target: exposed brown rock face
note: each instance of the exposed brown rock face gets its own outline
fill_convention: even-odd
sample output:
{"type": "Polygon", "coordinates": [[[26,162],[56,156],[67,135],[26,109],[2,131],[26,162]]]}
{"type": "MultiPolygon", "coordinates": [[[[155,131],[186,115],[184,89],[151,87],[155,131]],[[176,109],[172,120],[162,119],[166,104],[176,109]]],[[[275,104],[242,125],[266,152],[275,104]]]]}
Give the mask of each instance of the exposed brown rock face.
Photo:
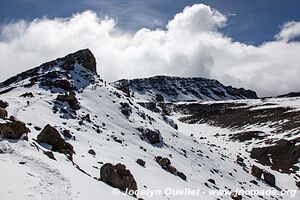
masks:
{"type": "Polygon", "coordinates": [[[260,131],[247,131],[243,132],[234,134],[231,134],[229,135],[231,140],[242,142],[248,141],[254,139],[264,139],[266,136],[264,132],[260,131]]]}
{"type": "Polygon", "coordinates": [[[297,170],[298,169],[294,164],[298,162],[298,160],[300,157],[300,145],[296,145],[297,141],[300,140],[300,138],[298,138],[293,140],[287,141],[289,140],[282,139],[276,142],[276,144],[271,146],[259,148],[253,148],[250,153],[251,153],[251,158],[257,159],[261,164],[271,166],[272,169],[277,171],[282,170],[283,173],[290,173],[297,170]],[[272,163],[270,159],[270,157],[272,159],[272,163]]]}
{"type": "Polygon", "coordinates": [[[6,109],[0,107],[0,117],[1,119],[5,119],[8,115],[8,111],[7,113],[6,109]]]}
{"type": "Polygon", "coordinates": [[[129,191],[135,191],[139,188],[137,188],[137,184],[133,176],[129,170],[127,170],[125,165],[121,164],[113,165],[111,163],[107,163],[103,165],[100,170],[101,180],[111,186],[119,189],[125,191],[126,189],[129,191]]]}
{"type": "Polygon", "coordinates": [[[72,145],[64,141],[64,140],[60,135],[58,131],[53,127],[48,124],[44,128],[41,132],[37,137],[37,139],[39,142],[48,144],[52,146],[52,150],[55,151],[65,154],[72,160],[72,156],[74,152],[73,147],[72,145]]]}
{"type": "Polygon", "coordinates": [[[28,134],[30,131],[30,129],[26,127],[26,124],[22,122],[15,119],[16,118],[11,118],[10,121],[7,122],[3,124],[0,124],[0,134],[1,134],[3,138],[12,139],[20,139],[20,137],[24,134],[28,134]]]}
{"type": "Polygon", "coordinates": [[[82,49],[84,50],[80,50],[74,53],[72,53],[68,55],[63,58],[58,59],[59,61],[63,61],[64,63],[64,65],[62,67],[63,69],[68,70],[72,70],[74,69],[74,65],[77,61],[78,64],[80,64],[87,69],[95,73],[97,73],[96,64],[96,60],[94,56],[90,50],[88,49],[82,49]]]}
{"type": "Polygon", "coordinates": [[[76,93],[74,91],[70,91],[68,94],[62,95],[58,95],[57,98],[58,101],[66,102],[71,106],[69,107],[75,110],[79,110],[80,108],[80,104],[76,97],[76,93]]]}

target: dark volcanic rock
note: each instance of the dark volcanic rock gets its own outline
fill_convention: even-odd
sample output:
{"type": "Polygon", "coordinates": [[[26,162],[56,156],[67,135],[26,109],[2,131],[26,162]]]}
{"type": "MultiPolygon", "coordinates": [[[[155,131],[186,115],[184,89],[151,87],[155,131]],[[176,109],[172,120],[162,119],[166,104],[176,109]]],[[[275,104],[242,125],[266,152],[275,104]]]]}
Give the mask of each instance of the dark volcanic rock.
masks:
{"type": "Polygon", "coordinates": [[[128,190],[129,191],[136,191],[137,189],[137,184],[133,176],[129,170],[127,170],[125,165],[121,164],[113,165],[111,163],[107,163],[103,165],[100,170],[101,180],[111,186],[119,189],[124,191],[128,190]]]}
{"type": "Polygon", "coordinates": [[[68,70],[73,70],[74,68],[74,64],[76,63],[80,64],[87,69],[95,73],[97,73],[96,64],[96,60],[94,56],[90,50],[88,49],[82,49],[84,50],[80,50],[74,53],[72,53],[68,55],[63,58],[58,59],[58,61],[60,61],[64,62],[64,65],[62,67],[63,69],[68,70]]]}
{"type": "Polygon", "coordinates": [[[33,98],[34,96],[32,92],[27,92],[23,94],[22,93],[21,97],[26,98],[26,97],[33,98]]]}
{"type": "Polygon", "coordinates": [[[181,179],[186,180],[187,178],[185,174],[179,171],[173,166],[171,164],[170,160],[168,158],[164,158],[160,156],[156,156],[158,157],[155,157],[156,162],[165,170],[171,173],[172,174],[176,175],[181,178],[181,179]]]}
{"type": "Polygon", "coordinates": [[[141,159],[137,159],[136,163],[137,163],[141,166],[145,167],[146,162],[145,161],[141,159]]]}
{"type": "Polygon", "coordinates": [[[139,130],[138,131],[142,133],[141,138],[144,139],[145,139],[150,142],[149,143],[153,144],[157,144],[162,142],[162,138],[159,131],[157,130],[152,130],[147,128],[147,129],[141,127],[137,129],[139,130]]]}
{"type": "Polygon", "coordinates": [[[253,165],[251,170],[251,174],[256,177],[260,179],[261,179],[262,173],[263,175],[263,170],[260,168],[254,165],[253,165]]]}
{"type": "Polygon", "coordinates": [[[8,107],[9,105],[7,102],[0,100],[0,108],[4,108],[4,109],[8,107]]]}
{"type": "Polygon", "coordinates": [[[265,171],[264,170],[263,175],[264,179],[266,183],[274,187],[276,186],[276,183],[275,176],[269,172],[265,171]]]}
{"type": "Polygon", "coordinates": [[[300,190],[300,181],[298,181],[297,180],[296,185],[300,190]]]}
{"type": "Polygon", "coordinates": [[[299,139],[300,138],[292,140],[288,141],[289,140],[282,139],[276,142],[275,145],[259,148],[253,148],[250,153],[251,158],[257,159],[261,164],[270,166],[274,170],[280,171],[284,173],[290,173],[293,171],[297,171],[298,169],[295,165],[298,161],[300,157],[300,145],[296,145],[296,144],[299,139]],[[270,159],[272,159],[272,163],[271,161],[270,159]]]}
{"type": "Polygon", "coordinates": [[[121,102],[120,104],[121,106],[120,110],[121,108],[121,113],[126,116],[129,117],[132,112],[132,110],[131,106],[127,103],[125,103],[121,102]]]}
{"type": "Polygon", "coordinates": [[[92,149],[91,149],[87,152],[90,154],[95,156],[96,154],[94,150],[92,149]]]}
{"type": "Polygon", "coordinates": [[[178,175],[181,179],[186,180],[187,180],[187,178],[185,174],[181,172],[177,172],[177,177],[178,175]]]}
{"type": "Polygon", "coordinates": [[[30,132],[31,132],[29,128],[27,128],[25,123],[17,120],[15,118],[11,118],[10,121],[7,122],[3,124],[0,124],[0,134],[1,134],[3,138],[12,139],[19,139],[23,134],[27,134],[30,132]]]}
{"type": "Polygon", "coordinates": [[[64,141],[64,140],[60,135],[58,131],[53,127],[48,124],[44,128],[41,132],[37,137],[37,141],[39,142],[48,144],[52,146],[52,150],[55,151],[65,154],[72,160],[72,156],[74,152],[73,147],[72,145],[64,141]]]}
{"type": "Polygon", "coordinates": [[[8,111],[7,113],[6,109],[0,107],[0,117],[1,119],[5,119],[8,115],[8,111]]]}
{"type": "Polygon", "coordinates": [[[231,134],[229,135],[231,140],[242,142],[248,141],[254,139],[264,139],[266,136],[264,132],[260,131],[246,131],[244,132],[237,133],[235,134],[231,134]]]}
{"type": "Polygon", "coordinates": [[[57,100],[62,102],[66,102],[71,106],[69,107],[75,110],[79,110],[80,108],[80,104],[76,97],[76,93],[73,91],[71,91],[67,94],[63,95],[59,95],[57,96],[57,100]]]}
{"type": "Polygon", "coordinates": [[[49,151],[45,151],[44,154],[48,157],[53,160],[56,160],[54,156],[53,152],[49,151]]]}

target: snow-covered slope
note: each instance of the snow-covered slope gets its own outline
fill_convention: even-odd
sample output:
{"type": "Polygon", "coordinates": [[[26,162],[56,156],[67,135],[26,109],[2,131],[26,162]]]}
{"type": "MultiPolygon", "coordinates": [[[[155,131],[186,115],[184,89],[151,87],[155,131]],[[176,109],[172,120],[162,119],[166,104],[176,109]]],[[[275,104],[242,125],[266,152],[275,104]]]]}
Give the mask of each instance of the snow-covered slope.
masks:
{"type": "Polygon", "coordinates": [[[161,76],[157,76],[153,77],[140,79],[126,80],[125,79],[112,83],[113,86],[122,90],[128,88],[136,99],[144,99],[149,100],[158,99],[162,99],[161,96],[166,101],[190,101],[213,100],[218,100],[241,99],[256,99],[257,97],[256,93],[250,90],[246,90],[242,88],[238,89],[230,86],[225,86],[216,80],[209,79],[197,77],[198,78],[185,78],[181,77],[161,76]]]}
{"type": "MultiPolygon", "coordinates": [[[[252,176],[249,172],[254,161],[250,159],[245,160],[245,166],[240,166],[236,161],[238,156],[250,157],[248,152],[237,150],[243,148],[243,144],[214,137],[218,133],[227,136],[233,131],[226,129],[219,128],[204,124],[187,124],[177,120],[185,115],[177,112],[170,117],[155,113],[140,106],[135,99],[127,97],[120,91],[102,81],[96,73],[94,58],[89,50],[83,50],[23,73],[4,82],[0,88],[0,99],[8,103],[7,111],[9,116],[13,116],[24,122],[31,132],[27,135],[29,140],[0,138],[0,190],[1,198],[6,200],[31,199],[72,199],[89,200],[104,199],[132,199],[136,198],[112,187],[100,180],[100,168],[106,163],[122,163],[129,169],[137,184],[138,191],[146,193],[136,195],[144,199],[231,199],[230,194],[217,195],[209,194],[218,190],[268,190],[272,188],[267,183],[252,176]],[[72,159],[64,154],[52,150],[52,146],[38,141],[38,136],[47,124],[53,126],[64,140],[73,146],[74,153],[72,159]],[[168,159],[178,171],[172,174],[169,169],[164,169],[156,162],[158,155],[168,159]],[[145,168],[136,163],[137,159],[145,160],[145,168]],[[51,151],[56,160],[51,159],[43,153],[51,151]],[[150,130],[157,137],[148,137],[144,133],[150,130]],[[169,122],[173,120],[178,123],[178,131],[169,122]],[[66,93],[72,96],[57,97],[66,93]],[[72,135],[63,134],[69,131],[72,135]],[[66,98],[66,102],[61,101],[66,98]],[[192,193],[191,190],[198,192],[192,193]]],[[[288,174],[283,174],[264,167],[276,175],[277,193],[282,189],[296,189],[294,177],[288,174]]],[[[299,199],[299,194],[293,195],[283,195],[263,196],[264,199],[299,199]]],[[[258,199],[258,196],[243,195],[242,199],[258,199]]],[[[13,118],[0,119],[0,125],[7,123],[13,118]]]]}

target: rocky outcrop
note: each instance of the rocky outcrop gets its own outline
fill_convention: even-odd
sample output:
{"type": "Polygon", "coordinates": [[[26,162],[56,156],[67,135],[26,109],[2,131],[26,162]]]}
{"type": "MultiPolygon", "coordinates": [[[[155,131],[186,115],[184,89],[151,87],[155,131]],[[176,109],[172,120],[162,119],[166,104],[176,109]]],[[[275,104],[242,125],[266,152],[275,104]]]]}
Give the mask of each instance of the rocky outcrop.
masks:
{"type": "Polygon", "coordinates": [[[4,108],[4,109],[8,107],[9,105],[7,102],[0,100],[0,108],[4,108]]]}
{"type": "Polygon", "coordinates": [[[127,117],[129,117],[132,112],[132,110],[131,106],[127,103],[121,102],[120,105],[121,105],[120,110],[121,108],[121,113],[127,117]]]}
{"type": "Polygon", "coordinates": [[[20,139],[23,134],[27,134],[30,132],[31,132],[29,128],[27,128],[25,123],[18,120],[12,117],[4,123],[0,124],[0,134],[1,134],[3,138],[12,139],[20,139]]]}
{"type": "Polygon", "coordinates": [[[157,144],[162,142],[162,138],[159,131],[157,130],[153,130],[146,128],[141,127],[137,129],[139,130],[138,131],[142,133],[141,137],[143,140],[147,140],[150,144],[157,144]]]}
{"type": "Polygon", "coordinates": [[[81,65],[92,72],[97,73],[96,64],[96,60],[94,56],[90,50],[88,49],[82,49],[84,50],[80,50],[74,53],[69,54],[66,56],[62,58],[59,58],[58,61],[60,61],[64,63],[62,66],[63,69],[68,70],[73,70],[74,68],[74,64],[77,63],[81,65]]]}
{"type": "Polygon", "coordinates": [[[133,176],[130,171],[126,168],[126,166],[120,163],[115,165],[114,165],[110,163],[107,163],[102,166],[100,170],[101,180],[102,181],[113,187],[117,188],[123,191],[135,191],[139,188],[137,188],[137,184],[133,176]]]}
{"type": "Polygon", "coordinates": [[[80,104],[76,97],[76,93],[74,91],[70,91],[68,94],[60,95],[58,95],[56,100],[63,102],[65,102],[69,104],[70,108],[74,109],[75,110],[79,110],[80,108],[80,104]]]}
{"type": "Polygon", "coordinates": [[[260,168],[254,165],[253,165],[251,170],[251,174],[257,178],[261,179],[263,172],[264,171],[260,168]]]}
{"type": "Polygon", "coordinates": [[[260,140],[265,138],[266,136],[266,134],[264,132],[260,131],[244,131],[246,132],[242,132],[234,134],[230,134],[229,137],[230,139],[235,141],[242,142],[249,141],[253,139],[257,139],[260,140]]]}
{"type": "Polygon", "coordinates": [[[187,178],[185,174],[179,171],[173,166],[168,158],[164,158],[160,156],[156,156],[158,157],[155,157],[156,162],[165,170],[181,178],[181,179],[186,180],[187,178]]]}
{"type": "Polygon", "coordinates": [[[44,128],[41,132],[37,137],[37,141],[39,142],[48,144],[52,146],[52,150],[61,153],[66,154],[68,158],[72,160],[72,155],[75,153],[72,145],[64,141],[64,140],[60,135],[59,133],[55,128],[48,124],[44,128]]]}
{"type": "Polygon", "coordinates": [[[276,142],[275,145],[259,148],[253,148],[250,153],[251,158],[256,159],[262,164],[265,165],[271,166],[272,169],[275,170],[285,173],[290,173],[298,170],[298,167],[294,166],[298,161],[300,157],[300,145],[297,145],[297,141],[300,140],[300,138],[292,140],[288,140],[282,139],[276,142]]]}

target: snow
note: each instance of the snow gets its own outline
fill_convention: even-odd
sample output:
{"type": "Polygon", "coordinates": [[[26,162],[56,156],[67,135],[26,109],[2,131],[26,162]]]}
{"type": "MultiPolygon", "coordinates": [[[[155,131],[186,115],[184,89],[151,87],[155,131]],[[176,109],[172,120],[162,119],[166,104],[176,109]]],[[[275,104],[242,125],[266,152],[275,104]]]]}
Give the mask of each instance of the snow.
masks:
{"type": "MultiPolygon", "coordinates": [[[[98,180],[101,166],[107,162],[115,164],[124,163],[134,176],[140,190],[145,189],[158,189],[164,191],[168,188],[177,189],[199,189],[203,192],[197,196],[163,195],[158,195],[154,197],[142,196],[143,199],[179,199],[215,199],[219,197],[208,195],[208,189],[215,189],[213,184],[208,183],[207,179],[215,179],[217,188],[222,189],[229,188],[233,190],[238,188],[266,190],[270,188],[266,183],[259,181],[258,187],[249,181],[256,179],[236,163],[236,156],[240,154],[247,159],[248,168],[255,162],[249,159],[248,151],[251,146],[246,146],[242,143],[228,141],[228,135],[233,131],[203,124],[184,124],[178,121],[180,114],[174,114],[171,118],[179,127],[178,131],[168,124],[159,113],[154,113],[138,105],[137,99],[129,99],[132,104],[132,113],[128,118],[120,112],[120,103],[129,101],[121,92],[109,85],[96,81],[96,90],[85,82],[80,87],[83,92],[76,95],[82,107],[76,114],[80,117],[90,114],[93,123],[84,122],[83,126],[78,124],[79,120],[62,118],[62,114],[52,112],[53,103],[56,98],[57,94],[35,85],[28,89],[21,86],[28,80],[17,83],[18,87],[7,93],[0,95],[1,99],[9,103],[7,110],[10,114],[27,123],[31,131],[28,141],[0,140],[0,147],[5,153],[0,155],[0,189],[1,199],[9,200],[28,199],[33,200],[62,199],[83,200],[88,199],[92,200],[101,199],[135,199],[128,195],[112,195],[113,188],[98,180]],[[76,153],[73,157],[73,162],[88,174],[83,173],[79,170],[67,159],[65,155],[54,152],[56,160],[52,160],[43,154],[43,150],[48,152],[51,147],[38,144],[35,140],[40,131],[34,130],[35,125],[42,128],[49,124],[54,126],[60,131],[67,129],[71,131],[76,139],[65,139],[73,145],[76,153]],[[152,145],[146,141],[141,140],[138,127],[158,129],[163,139],[163,144],[159,146],[152,145]],[[163,169],[155,162],[155,156],[168,157],[173,165],[187,176],[187,182],[163,169]],[[34,94],[34,98],[23,98],[19,95],[29,91],[34,94]],[[139,166],[135,161],[140,158],[146,161],[146,168],[139,166]],[[143,119],[138,113],[145,113],[153,118],[152,123],[147,119],[143,119]],[[98,134],[94,128],[93,124],[98,124],[102,132],[98,134]],[[116,142],[111,138],[114,136],[122,140],[122,144],[116,142]],[[96,152],[95,156],[89,154],[88,149],[92,149],[96,152]],[[215,137],[216,132],[225,136],[215,137]],[[35,143],[41,150],[37,150],[35,143]],[[201,140],[200,137],[207,137],[201,140]]],[[[292,176],[273,171],[278,180],[278,186],[282,188],[296,189],[292,176]]],[[[284,106],[292,106],[299,108],[300,100],[296,99],[292,101],[292,105],[285,98],[271,101],[284,106]]],[[[246,102],[253,105],[261,104],[261,100],[240,100],[236,102],[246,102]]],[[[227,196],[221,196],[225,199],[232,199],[227,196]]],[[[283,196],[284,199],[293,199],[287,196],[283,196]]],[[[273,198],[269,196],[264,197],[268,200],[273,198]]],[[[294,199],[299,199],[300,195],[298,194],[294,199]]],[[[271,170],[267,167],[258,165],[263,168],[271,170]]],[[[243,199],[249,199],[246,195],[243,199]]]]}

